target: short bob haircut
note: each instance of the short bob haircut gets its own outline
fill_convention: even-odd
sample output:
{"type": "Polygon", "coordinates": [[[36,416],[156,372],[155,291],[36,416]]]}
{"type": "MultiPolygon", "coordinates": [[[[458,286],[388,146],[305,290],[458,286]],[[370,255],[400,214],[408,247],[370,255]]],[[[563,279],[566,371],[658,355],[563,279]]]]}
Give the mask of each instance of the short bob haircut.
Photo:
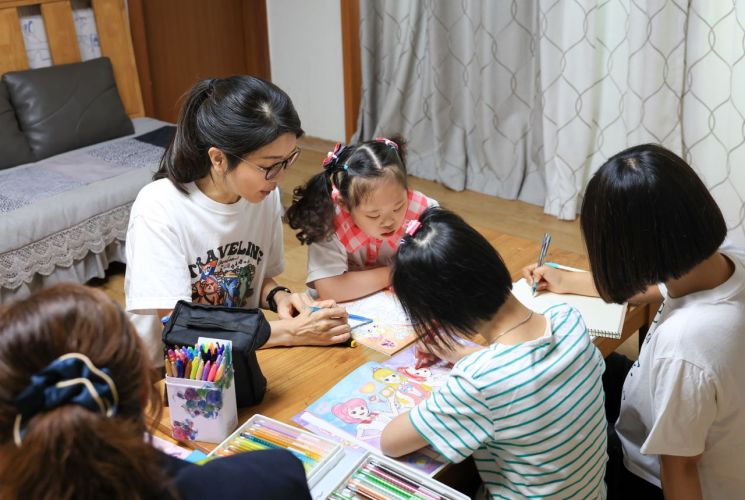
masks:
{"type": "Polygon", "coordinates": [[[411,319],[418,338],[426,341],[430,335],[434,335],[446,345],[452,345],[452,339],[457,336],[470,337],[477,333],[480,324],[491,319],[505,302],[512,288],[511,277],[500,255],[486,239],[455,213],[439,207],[430,207],[424,211],[420,218],[421,226],[413,235],[405,235],[399,247],[393,266],[392,284],[404,310],[411,319]]]}
{"type": "Polygon", "coordinates": [[[621,303],[646,290],[648,286],[679,278],[716,252],[726,236],[727,228],[720,209],[695,171],[680,157],[659,145],[645,144],[626,149],[611,158],[597,171],[588,184],[581,210],[581,228],[586,244],[595,285],[601,297],[608,302],[621,303]]]}

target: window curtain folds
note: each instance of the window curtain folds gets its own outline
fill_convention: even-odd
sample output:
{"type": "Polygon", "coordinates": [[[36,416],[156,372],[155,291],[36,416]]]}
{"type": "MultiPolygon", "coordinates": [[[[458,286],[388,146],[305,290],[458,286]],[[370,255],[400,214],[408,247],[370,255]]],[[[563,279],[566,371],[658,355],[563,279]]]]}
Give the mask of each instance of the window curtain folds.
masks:
{"type": "Polygon", "coordinates": [[[745,246],[745,0],[648,0],[642,3],[617,0],[360,0],[363,93],[356,140],[397,132],[409,139],[409,171],[414,175],[440,182],[455,190],[469,189],[496,196],[543,205],[545,212],[563,219],[574,219],[581,204],[583,191],[591,175],[608,157],[629,146],[647,142],[660,143],[684,157],[695,168],[722,208],[733,241],[745,246]]]}

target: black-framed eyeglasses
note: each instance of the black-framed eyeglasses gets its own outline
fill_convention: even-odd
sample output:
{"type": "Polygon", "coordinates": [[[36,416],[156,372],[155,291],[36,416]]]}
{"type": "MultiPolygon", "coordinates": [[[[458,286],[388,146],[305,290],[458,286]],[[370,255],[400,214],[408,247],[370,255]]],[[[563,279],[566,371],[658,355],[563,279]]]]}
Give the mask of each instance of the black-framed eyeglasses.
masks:
{"type": "Polygon", "coordinates": [[[290,155],[283,160],[266,167],[256,165],[244,159],[239,159],[248,163],[259,171],[264,172],[266,180],[273,180],[281,171],[290,166],[297,160],[301,152],[301,148],[296,147],[290,155]]]}

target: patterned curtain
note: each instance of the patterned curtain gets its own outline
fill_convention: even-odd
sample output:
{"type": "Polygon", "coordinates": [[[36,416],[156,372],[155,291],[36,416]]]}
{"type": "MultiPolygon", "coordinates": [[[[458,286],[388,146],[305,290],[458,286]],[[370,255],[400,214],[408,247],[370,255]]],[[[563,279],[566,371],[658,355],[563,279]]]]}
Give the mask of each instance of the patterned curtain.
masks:
{"type": "Polygon", "coordinates": [[[438,181],[455,190],[470,189],[500,197],[542,204],[546,212],[564,219],[575,219],[588,178],[608,157],[629,146],[645,142],[659,142],[682,156],[695,168],[723,210],[733,240],[745,246],[745,0],[360,0],[363,95],[356,139],[399,131],[409,140],[411,174],[438,181]]]}

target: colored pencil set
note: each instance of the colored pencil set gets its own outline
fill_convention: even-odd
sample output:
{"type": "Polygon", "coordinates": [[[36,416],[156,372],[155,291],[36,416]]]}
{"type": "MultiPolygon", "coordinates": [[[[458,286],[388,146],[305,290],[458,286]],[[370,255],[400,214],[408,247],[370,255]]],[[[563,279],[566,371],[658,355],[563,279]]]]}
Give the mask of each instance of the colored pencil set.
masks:
{"type": "Polygon", "coordinates": [[[367,455],[340,486],[329,495],[329,499],[369,499],[378,500],[385,499],[408,500],[412,499],[431,500],[444,500],[458,498],[462,498],[462,495],[456,492],[445,486],[432,480],[422,478],[417,475],[404,470],[393,462],[381,457],[367,455]]]}
{"type": "Polygon", "coordinates": [[[231,350],[228,345],[210,341],[209,343],[198,344],[193,347],[189,346],[175,347],[167,350],[164,361],[167,376],[192,380],[199,380],[211,382],[219,382],[230,368],[232,360],[231,350]]]}
{"type": "Polygon", "coordinates": [[[284,449],[290,452],[302,462],[309,480],[309,484],[313,484],[312,477],[319,477],[340,458],[341,454],[340,446],[334,442],[266,417],[259,415],[254,415],[235,432],[216,448],[209,456],[229,456],[239,453],[272,449],[284,449]]]}

